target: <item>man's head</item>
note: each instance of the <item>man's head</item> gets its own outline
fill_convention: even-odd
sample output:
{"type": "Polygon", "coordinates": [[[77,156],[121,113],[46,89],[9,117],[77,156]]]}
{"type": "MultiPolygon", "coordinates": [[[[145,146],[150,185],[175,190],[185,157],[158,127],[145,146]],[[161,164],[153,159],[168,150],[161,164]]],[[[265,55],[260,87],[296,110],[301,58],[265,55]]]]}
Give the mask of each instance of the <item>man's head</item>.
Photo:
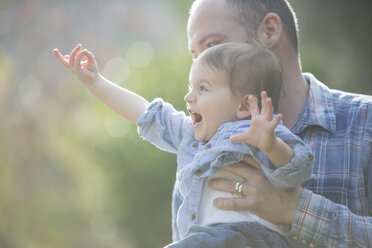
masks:
{"type": "Polygon", "coordinates": [[[255,95],[261,103],[260,94],[264,89],[272,100],[275,109],[277,104],[281,90],[282,81],[281,66],[275,55],[256,42],[248,43],[228,43],[217,45],[203,52],[194,62],[191,68],[189,81],[190,87],[189,93],[185,97],[187,108],[194,123],[195,138],[202,141],[207,141],[212,138],[223,123],[250,118],[250,108],[248,100],[248,95],[255,95]]]}
{"type": "Polygon", "coordinates": [[[286,0],[196,0],[193,4],[190,13],[188,25],[188,29],[189,49],[193,57],[196,57],[207,48],[216,44],[234,41],[235,42],[245,42],[250,38],[258,41],[271,50],[285,36],[288,41],[289,45],[297,56],[298,51],[297,28],[295,14],[286,0]]]}

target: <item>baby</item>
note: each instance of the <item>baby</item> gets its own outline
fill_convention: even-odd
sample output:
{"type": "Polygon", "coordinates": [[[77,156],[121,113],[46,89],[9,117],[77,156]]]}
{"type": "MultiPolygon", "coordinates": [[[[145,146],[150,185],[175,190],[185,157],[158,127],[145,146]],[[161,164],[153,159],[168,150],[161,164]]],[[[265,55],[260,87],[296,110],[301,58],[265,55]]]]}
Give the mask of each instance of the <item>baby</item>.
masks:
{"type": "Polygon", "coordinates": [[[287,231],[286,227],[270,223],[251,213],[219,210],[213,206],[213,200],[217,197],[241,197],[243,193],[241,179],[219,168],[243,160],[244,156],[252,156],[261,166],[267,178],[277,187],[282,189],[300,186],[311,177],[311,167],[313,156],[309,147],[280,123],[281,115],[272,116],[281,92],[282,79],[280,63],[270,51],[255,43],[227,43],[209,48],[193,62],[189,76],[189,93],[184,97],[189,115],[177,111],[169,104],[160,99],[156,99],[150,103],[140,96],[110,82],[100,74],[93,54],[79,45],[69,55],[63,56],[57,49],[53,51],[60,63],[72,71],[77,78],[89,89],[92,94],[122,116],[138,125],[139,134],[145,139],[163,150],[177,154],[177,175],[182,203],[177,214],[177,227],[181,240],[166,247],[246,247],[269,237],[275,247],[287,246],[287,231]],[[208,179],[216,177],[234,178],[237,182],[235,196],[211,190],[208,186],[208,179]]]}

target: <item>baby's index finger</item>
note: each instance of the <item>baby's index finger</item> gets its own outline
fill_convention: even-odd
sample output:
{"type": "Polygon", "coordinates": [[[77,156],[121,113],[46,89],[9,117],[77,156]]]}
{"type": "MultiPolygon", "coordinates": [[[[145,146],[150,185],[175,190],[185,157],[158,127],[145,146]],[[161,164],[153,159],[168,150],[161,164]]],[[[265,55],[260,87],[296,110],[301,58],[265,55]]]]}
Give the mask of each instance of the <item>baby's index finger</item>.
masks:
{"type": "Polygon", "coordinates": [[[267,92],[266,91],[262,91],[261,93],[261,97],[262,99],[266,99],[267,97],[267,92]]]}
{"type": "Polygon", "coordinates": [[[52,53],[56,55],[56,56],[61,55],[61,54],[57,48],[54,48],[52,51],[52,53]]]}
{"type": "Polygon", "coordinates": [[[78,44],[72,51],[70,55],[69,66],[71,67],[73,66],[77,55],[82,48],[82,45],[80,44],[78,44]]]}
{"type": "Polygon", "coordinates": [[[64,66],[68,68],[69,63],[68,62],[65,58],[59,51],[59,50],[55,48],[55,49],[52,50],[53,53],[56,57],[59,62],[64,66]]]}
{"type": "Polygon", "coordinates": [[[85,49],[84,50],[84,55],[86,58],[88,62],[89,63],[90,63],[94,62],[95,58],[94,60],[94,56],[89,50],[85,49]]]}

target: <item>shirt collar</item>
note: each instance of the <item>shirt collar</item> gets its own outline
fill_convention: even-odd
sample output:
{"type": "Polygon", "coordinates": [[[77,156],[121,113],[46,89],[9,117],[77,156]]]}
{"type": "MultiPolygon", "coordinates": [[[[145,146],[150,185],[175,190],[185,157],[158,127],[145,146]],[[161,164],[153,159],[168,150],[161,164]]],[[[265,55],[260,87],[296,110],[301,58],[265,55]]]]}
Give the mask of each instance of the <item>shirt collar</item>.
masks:
{"type": "Polygon", "coordinates": [[[310,85],[309,96],[305,107],[300,114],[295,124],[291,129],[291,131],[297,134],[309,126],[318,126],[324,129],[333,134],[336,128],[336,119],[334,109],[334,103],[333,98],[331,92],[328,87],[316,79],[312,74],[308,73],[304,73],[303,75],[305,79],[310,85]]]}

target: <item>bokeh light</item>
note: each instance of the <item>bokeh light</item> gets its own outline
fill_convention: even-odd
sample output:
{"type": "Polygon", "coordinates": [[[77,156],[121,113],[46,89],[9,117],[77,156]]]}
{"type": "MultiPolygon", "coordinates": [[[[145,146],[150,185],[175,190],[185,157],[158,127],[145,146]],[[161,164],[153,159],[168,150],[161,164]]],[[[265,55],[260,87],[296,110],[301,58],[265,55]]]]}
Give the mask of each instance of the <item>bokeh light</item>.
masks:
{"type": "Polygon", "coordinates": [[[135,43],[134,43],[128,48],[126,57],[130,65],[137,68],[142,68],[148,66],[152,62],[154,55],[154,49],[152,44],[148,42],[137,42],[135,43]]]}
{"type": "Polygon", "coordinates": [[[110,80],[118,84],[122,84],[128,79],[130,72],[129,64],[128,63],[126,59],[121,57],[117,57],[117,58],[110,59],[105,65],[103,68],[102,73],[106,77],[110,80]]]}

